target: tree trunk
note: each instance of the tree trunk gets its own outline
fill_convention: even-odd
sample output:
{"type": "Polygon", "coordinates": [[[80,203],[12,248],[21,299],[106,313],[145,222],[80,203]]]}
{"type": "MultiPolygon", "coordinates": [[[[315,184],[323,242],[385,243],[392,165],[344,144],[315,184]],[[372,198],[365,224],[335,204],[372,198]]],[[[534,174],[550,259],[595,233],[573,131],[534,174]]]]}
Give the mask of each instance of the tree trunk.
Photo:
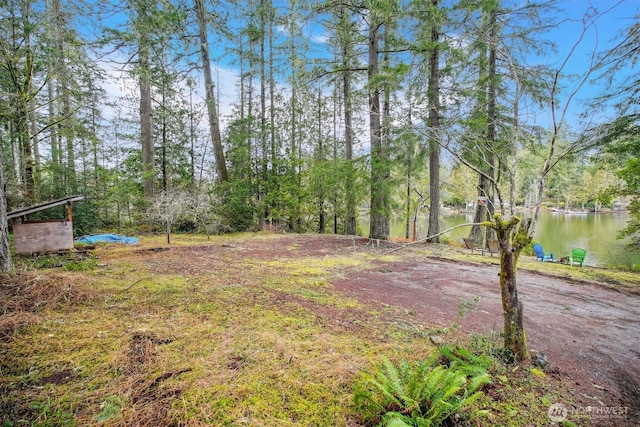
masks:
{"type": "Polygon", "coordinates": [[[195,173],[195,136],[196,138],[195,129],[195,114],[193,100],[193,95],[194,85],[193,80],[188,80],[187,84],[189,88],[189,135],[190,149],[189,153],[190,157],[190,188],[194,191],[196,186],[195,173]]]}
{"type": "Polygon", "coordinates": [[[213,146],[214,157],[217,175],[217,180],[222,183],[228,181],[228,175],[220,131],[219,121],[217,111],[215,94],[211,68],[211,63],[209,54],[207,28],[205,7],[203,0],[194,0],[199,28],[199,33],[201,56],[202,63],[205,82],[205,96],[210,130],[213,146]]]}
{"type": "MultiPolygon", "coordinates": [[[[482,103],[486,102],[485,111],[486,133],[484,137],[483,158],[484,163],[478,167],[485,172],[479,175],[478,200],[474,219],[474,223],[478,224],[484,221],[490,221],[494,213],[494,194],[492,185],[498,185],[494,175],[496,169],[494,152],[496,145],[496,123],[497,119],[496,106],[496,68],[497,8],[493,7],[489,12],[488,30],[489,36],[488,44],[490,49],[482,51],[480,66],[480,81],[486,95],[481,97],[482,103]]],[[[480,225],[473,225],[469,236],[478,245],[487,245],[487,240],[494,237],[492,228],[487,229],[488,234],[483,236],[484,227],[480,225]]]]}
{"type": "Polygon", "coordinates": [[[0,275],[12,273],[13,269],[9,243],[9,235],[7,217],[6,185],[6,178],[2,150],[0,150],[0,275]]]}
{"type": "Polygon", "coordinates": [[[33,25],[29,21],[31,13],[31,2],[21,2],[24,37],[24,53],[25,59],[23,68],[22,85],[17,84],[17,88],[19,93],[17,113],[17,129],[22,146],[23,165],[25,189],[26,197],[35,200],[39,199],[38,193],[40,189],[36,187],[35,177],[35,164],[32,151],[31,138],[29,127],[29,110],[28,101],[33,95],[33,72],[36,61],[31,46],[31,30],[28,29],[33,25]]]}
{"type": "Polygon", "coordinates": [[[511,232],[520,224],[520,218],[514,217],[508,221],[504,221],[500,215],[496,215],[492,227],[496,231],[500,249],[500,284],[504,325],[504,347],[516,361],[527,359],[528,355],[526,337],[523,321],[523,307],[518,297],[517,282],[517,264],[520,253],[531,240],[528,234],[531,220],[527,219],[520,226],[515,234],[511,232]]]}
{"type": "Polygon", "coordinates": [[[484,226],[480,225],[482,222],[491,220],[487,207],[489,203],[491,190],[491,184],[485,175],[481,174],[479,175],[478,190],[478,197],[475,210],[474,219],[473,221],[475,225],[472,226],[469,236],[476,244],[478,247],[484,243],[484,226]]]}
{"type": "Polygon", "coordinates": [[[153,198],[155,194],[155,174],[153,133],[152,110],[151,88],[149,58],[148,48],[142,40],[140,49],[139,78],[140,102],[140,132],[142,152],[142,167],[144,196],[149,199],[153,198]]]}
{"type": "MultiPolygon", "coordinates": [[[[322,87],[318,85],[317,102],[318,109],[317,114],[318,134],[317,136],[318,140],[316,161],[321,165],[325,162],[325,151],[323,141],[323,136],[322,129],[323,125],[322,118],[322,87]]],[[[326,230],[326,218],[325,201],[326,197],[325,190],[325,181],[324,176],[320,175],[318,185],[319,190],[318,193],[318,215],[319,219],[318,230],[319,234],[324,234],[326,230]]]]}
{"type": "MultiPolygon", "coordinates": [[[[496,189],[498,180],[495,170],[499,170],[494,154],[497,144],[497,134],[496,129],[498,120],[496,106],[496,87],[498,83],[497,78],[496,65],[497,57],[496,53],[497,49],[497,7],[493,7],[490,12],[489,24],[490,28],[489,35],[488,87],[487,118],[487,144],[489,148],[489,154],[487,157],[487,172],[489,184],[495,183],[496,189]]],[[[487,207],[489,218],[493,218],[495,210],[494,201],[494,191],[490,192],[487,207]]],[[[494,229],[488,228],[484,246],[488,248],[488,240],[495,238],[494,229]]]]}
{"type": "MultiPolygon", "coordinates": [[[[405,238],[409,239],[410,236],[412,215],[411,202],[411,187],[412,183],[411,166],[411,157],[409,157],[408,162],[407,172],[406,191],[406,213],[405,234],[405,238]]],[[[411,156],[411,154],[408,155],[411,156]]]]}
{"type": "Polygon", "coordinates": [[[385,179],[387,166],[384,149],[381,137],[380,95],[376,78],[379,74],[378,48],[379,42],[379,26],[373,21],[369,29],[368,39],[369,43],[368,53],[369,63],[368,70],[369,116],[371,151],[371,185],[370,228],[369,238],[385,240],[389,237],[389,221],[387,205],[387,195],[385,179]]]}
{"type": "Polygon", "coordinates": [[[290,220],[290,228],[296,232],[301,232],[302,226],[302,201],[301,180],[302,176],[301,172],[302,162],[302,135],[299,135],[301,128],[298,124],[298,109],[300,108],[298,102],[298,76],[299,68],[295,42],[296,38],[296,29],[298,24],[295,13],[297,6],[295,0],[290,0],[291,15],[289,25],[289,59],[291,67],[291,142],[291,159],[290,170],[291,178],[295,181],[296,185],[292,186],[293,190],[291,196],[293,206],[291,207],[292,213],[290,220]]]}
{"type": "MultiPolygon", "coordinates": [[[[439,223],[440,209],[440,160],[441,148],[439,139],[440,129],[440,90],[439,81],[440,77],[439,64],[439,49],[438,45],[439,37],[439,24],[434,21],[431,33],[431,39],[432,49],[429,61],[429,70],[430,70],[428,95],[429,101],[429,125],[431,137],[430,141],[429,174],[429,184],[430,198],[428,236],[432,236],[427,241],[434,243],[439,243],[440,239],[439,235],[440,231],[439,223]]],[[[438,0],[432,0],[432,6],[434,9],[438,7],[438,0]]]]}
{"type": "Polygon", "coordinates": [[[17,131],[17,139],[19,143],[23,166],[22,171],[23,181],[25,185],[25,198],[33,200],[38,200],[37,194],[38,190],[35,185],[34,166],[34,162],[33,153],[31,147],[31,137],[29,129],[29,119],[27,105],[21,100],[17,100],[17,114],[14,127],[17,131]]]}
{"type": "MultiPolygon", "coordinates": [[[[345,153],[347,170],[345,180],[346,215],[345,234],[350,235],[357,235],[356,201],[354,184],[355,178],[353,160],[353,141],[352,114],[353,116],[351,97],[351,71],[349,71],[349,47],[345,40],[342,45],[343,63],[344,70],[342,74],[343,96],[345,128],[345,153]]],[[[346,13],[343,9],[341,20],[346,19],[346,13]]]]}
{"type": "MultiPolygon", "coordinates": [[[[168,171],[167,148],[168,143],[167,134],[167,119],[166,114],[162,114],[161,121],[161,163],[162,185],[162,189],[165,194],[168,190],[168,171]]],[[[166,104],[165,85],[164,82],[161,91],[161,106],[164,111],[166,108],[166,104]]]]}
{"type": "Polygon", "coordinates": [[[33,150],[34,166],[33,170],[34,178],[33,178],[35,185],[39,188],[42,182],[42,178],[40,164],[40,144],[38,134],[39,134],[38,125],[38,118],[36,114],[37,104],[35,96],[29,103],[29,113],[30,125],[31,143],[33,150]]]}
{"type": "MultiPolygon", "coordinates": [[[[331,140],[332,144],[332,159],[334,165],[338,164],[338,118],[341,112],[339,109],[338,92],[339,88],[336,84],[333,89],[332,99],[333,109],[332,107],[333,128],[331,140]]],[[[338,223],[339,219],[338,200],[338,191],[333,191],[332,199],[333,221],[333,234],[338,234],[338,223]]]]}
{"type": "Polygon", "coordinates": [[[61,143],[64,139],[64,146],[66,154],[66,166],[64,170],[64,175],[65,187],[75,193],[77,188],[77,183],[75,161],[75,147],[73,115],[71,108],[71,92],[70,87],[69,74],[65,60],[63,59],[65,47],[61,36],[57,39],[58,49],[58,67],[57,67],[62,105],[62,116],[63,120],[60,124],[60,131],[61,143]]]}
{"type": "MultiPolygon", "coordinates": [[[[266,72],[266,42],[265,38],[266,34],[266,10],[265,8],[266,0],[261,0],[259,6],[260,28],[260,46],[259,44],[260,54],[259,60],[260,66],[260,125],[259,136],[261,151],[261,180],[265,183],[264,192],[265,200],[270,200],[269,194],[272,190],[268,174],[268,158],[266,126],[266,87],[267,83],[266,72]]],[[[261,213],[267,221],[269,219],[270,213],[273,207],[272,203],[266,202],[263,207],[263,212],[261,213]]]]}
{"type": "MultiPolygon", "coordinates": [[[[61,158],[60,144],[59,135],[57,131],[57,126],[51,126],[49,132],[52,172],[52,176],[55,181],[59,181],[59,175],[62,161],[61,158]]],[[[48,94],[48,112],[49,114],[48,119],[50,123],[55,123],[57,119],[55,108],[55,101],[56,97],[55,88],[55,78],[53,77],[49,79],[47,84],[48,94]]],[[[50,65],[53,71],[54,65],[50,65]]]]}

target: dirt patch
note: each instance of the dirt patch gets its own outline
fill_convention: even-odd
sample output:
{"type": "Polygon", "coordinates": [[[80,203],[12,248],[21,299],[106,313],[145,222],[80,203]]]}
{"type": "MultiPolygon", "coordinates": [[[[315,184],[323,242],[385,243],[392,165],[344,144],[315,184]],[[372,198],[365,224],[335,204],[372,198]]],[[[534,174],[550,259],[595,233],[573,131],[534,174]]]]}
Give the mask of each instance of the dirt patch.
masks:
{"type": "MultiPolygon", "coordinates": [[[[519,275],[519,293],[524,306],[524,316],[529,348],[544,352],[558,376],[572,385],[576,399],[582,406],[620,406],[628,408],[628,424],[621,423],[620,419],[599,419],[597,425],[636,425],[639,421],[637,386],[640,382],[639,355],[637,344],[640,340],[640,298],[633,294],[623,293],[595,283],[571,283],[565,279],[520,270],[519,275]]],[[[370,269],[332,281],[336,289],[354,296],[363,301],[389,305],[411,311],[419,321],[426,325],[447,327],[453,323],[461,305],[466,301],[477,299],[476,307],[459,322],[462,332],[485,334],[502,330],[503,318],[498,286],[498,265],[468,264],[437,259],[421,259],[409,250],[403,255],[403,262],[385,263],[377,262],[370,269]]]]}
{"type": "Polygon", "coordinates": [[[59,385],[65,384],[74,379],[75,375],[72,369],[68,368],[56,372],[41,379],[39,382],[40,385],[50,384],[59,385]]]}

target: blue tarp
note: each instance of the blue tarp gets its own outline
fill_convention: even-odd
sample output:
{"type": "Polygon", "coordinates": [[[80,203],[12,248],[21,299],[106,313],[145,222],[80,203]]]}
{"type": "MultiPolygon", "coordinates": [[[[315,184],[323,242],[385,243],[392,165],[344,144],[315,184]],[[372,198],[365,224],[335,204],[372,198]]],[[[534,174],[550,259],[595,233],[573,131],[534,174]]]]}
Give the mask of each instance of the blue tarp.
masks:
{"type": "Polygon", "coordinates": [[[102,234],[98,235],[83,236],[76,239],[77,242],[88,244],[94,244],[98,242],[117,243],[121,243],[134,244],[138,243],[138,239],[134,237],[128,237],[123,235],[111,234],[102,234]]]}

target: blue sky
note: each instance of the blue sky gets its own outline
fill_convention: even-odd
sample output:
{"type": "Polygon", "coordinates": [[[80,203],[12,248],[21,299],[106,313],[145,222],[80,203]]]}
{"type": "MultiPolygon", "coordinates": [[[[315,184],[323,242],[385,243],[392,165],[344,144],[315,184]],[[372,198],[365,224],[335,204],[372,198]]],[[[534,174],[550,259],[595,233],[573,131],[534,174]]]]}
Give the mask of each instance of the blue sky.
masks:
{"type": "MultiPolygon", "coordinates": [[[[558,5],[562,11],[549,18],[561,21],[561,25],[548,32],[547,37],[558,45],[558,53],[537,60],[553,67],[559,67],[575,43],[579,40],[582,27],[582,20],[587,12],[601,14],[585,34],[578,47],[567,64],[565,71],[583,76],[587,69],[589,56],[596,50],[602,51],[612,46],[614,41],[623,29],[631,26],[632,18],[640,13],[640,0],[559,0],[558,5]]],[[[212,52],[212,58],[217,58],[213,68],[218,72],[214,78],[218,83],[221,97],[220,102],[220,109],[223,116],[230,113],[232,104],[236,102],[237,88],[237,73],[236,66],[231,64],[232,56],[222,44],[218,49],[212,52]]],[[[300,30],[305,41],[309,43],[313,56],[317,56],[322,52],[329,54],[327,45],[322,42],[328,39],[324,27],[316,21],[318,17],[314,15],[309,21],[302,21],[300,30]]],[[[584,109],[584,102],[599,94],[603,88],[602,82],[589,82],[581,88],[568,113],[568,120],[573,123],[584,109]]],[[[537,120],[539,124],[546,125],[550,124],[550,119],[541,115],[537,120]]],[[[524,4],[528,0],[512,0],[512,4],[520,1],[524,4]]],[[[279,2],[286,9],[288,1],[279,2]]],[[[120,92],[113,86],[112,89],[115,93],[120,92]]],[[[286,28],[282,30],[283,34],[287,32],[286,28]]],[[[212,35],[211,42],[216,39],[212,35]]],[[[210,44],[216,47],[216,42],[210,44]]],[[[282,14],[287,13],[283,9],[282,14]]]]}
{"type": "Polygon", "coordinates": [[[551,65],[560,66],[561,62],[569,53],[575,43],[579,42],[579,46],[568,64],[567,72],[576,73],[584,73],[590,56],[595,51],[602,51],[612,47],[623,30],[627,29],[634,22],[633,17],[640,15],[640,0],[596,0],[592,1],[572,0],[562,0],[559,5],[565,8],[568,20],[555,30],[549,33],[549,37],[557,43],[558,47],[557,60],[549,62],[551,65]],[[583,25],[582,20],[586,13],[595,10],[599,14],[593,24],[585,32],[581,41],[580,39],[583,25]]]}
{"type": "MultiPolygon", "coordinates": [[[[628,29],[634,22],[634,17],[640,16],[640,0],[563,0],[558,3],[566,14],[567,20],[560,26],[549,33],[549,38],[557,43],[558,49],[557,56],[548,58],[548,64],[555,68],[561,67],[563,62],[576,45],[575,51],[571,55],[564,69],[565,74],[574,74],[582,77],[588,70],[593,52],[602,52],[614,46],[624,30],[628,29]],[[596,17],[583,34],[583,19],[588,12],[596,17]]],[[[587,109],[587,103],[607,89],[607,83],[602,79],[597,79],[598,73],[594,73],[584,85],[580,88],[567,113],[568,125],[575,125],[578,120],[578,115],[587,109]]],[[[577,81],[565,80],[567,86],[564,93],[569,93],[577,87],[577,81]]],[[[604,116],[593,119],[604,119],[604,116]]]]}

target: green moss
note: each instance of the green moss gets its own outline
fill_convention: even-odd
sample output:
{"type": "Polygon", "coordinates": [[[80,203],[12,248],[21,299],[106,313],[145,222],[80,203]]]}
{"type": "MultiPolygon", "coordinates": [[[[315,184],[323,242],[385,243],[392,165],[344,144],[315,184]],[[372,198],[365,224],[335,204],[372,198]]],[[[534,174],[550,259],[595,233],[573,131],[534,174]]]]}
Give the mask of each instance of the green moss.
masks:
{"type": "Polygon", "coordinates": [[[24,268],[32,269],[59,268],[66,271],[90,271],[96,269],[98,265],[98,262],[96,258],[92,256],[85,256],[81,254],[70,251],[62,254],[46,255],[38,256],[34,258],[18,258],[17,262],[24,268]]]}
{"type": "MultiPolygon", "coordinates": [[[[352,387],[361,370],[369,370],[383,353],[393,359],[425,357],[432,349],[430,334],[452,332],[448,329],[415,324],[413,313],[400,313],[393,307],[371,306],[333,290],[330,279],[373,269],[404,258],[397,252],[366,263],[380,253],[360,252],[265,261],[255,258],[225,259],[216,270],[203,276],[164,270],[161,262],[152,266],[144,249],[164,245],[164,236],[144,237],[138,247],[99,247],[95,269],[64,273],[76,285],[100,296],[39,311],[36,320],[3,344],[0,383],[0,424],[24,419],[32,425],[102,425],[132,425],[135,414],[141,410],[130,397],[165,374],[189,370],[158,382],[157,390],[180,390],[176,397],[161,403],[174,425],[274,425],[287,426],[356,425],[361,421],[351,404],[352,387]],[[67,369],[73,374],[61,384],[43,384],[44,379],[67,369]],[[136,348],[135,335],[155,338],[136,348]]],[[[536,383],[524,378],[518,383],[510,371],[494,382],[507,401],[484,398],[475,402],[472,411],[490,411],[478,421],[480,425],[537,425],[546,423],[546,408],[540,397],[554,394],[538,385],[549,379],[535,377],[536,383]],[[527,386],[536,388],[525,394],[527,386]]],[[[249,240],[283,239],[282,235],[250,234],[220,237],[173,235],[172,246],[239,244],[249,240]]],[[[414,248],[422,256],[428,253],[477,261],[479,257],[460,253],[441,245],[414,248]]],[[[180,257],[179,251],[165,251],[163,257],[180,257]]],[[[491,342],[478,340],[477,345],[493,349],[491,342]]],[[[483,257],[482,262],[497,262],[496,258],[483,257]]]]}

